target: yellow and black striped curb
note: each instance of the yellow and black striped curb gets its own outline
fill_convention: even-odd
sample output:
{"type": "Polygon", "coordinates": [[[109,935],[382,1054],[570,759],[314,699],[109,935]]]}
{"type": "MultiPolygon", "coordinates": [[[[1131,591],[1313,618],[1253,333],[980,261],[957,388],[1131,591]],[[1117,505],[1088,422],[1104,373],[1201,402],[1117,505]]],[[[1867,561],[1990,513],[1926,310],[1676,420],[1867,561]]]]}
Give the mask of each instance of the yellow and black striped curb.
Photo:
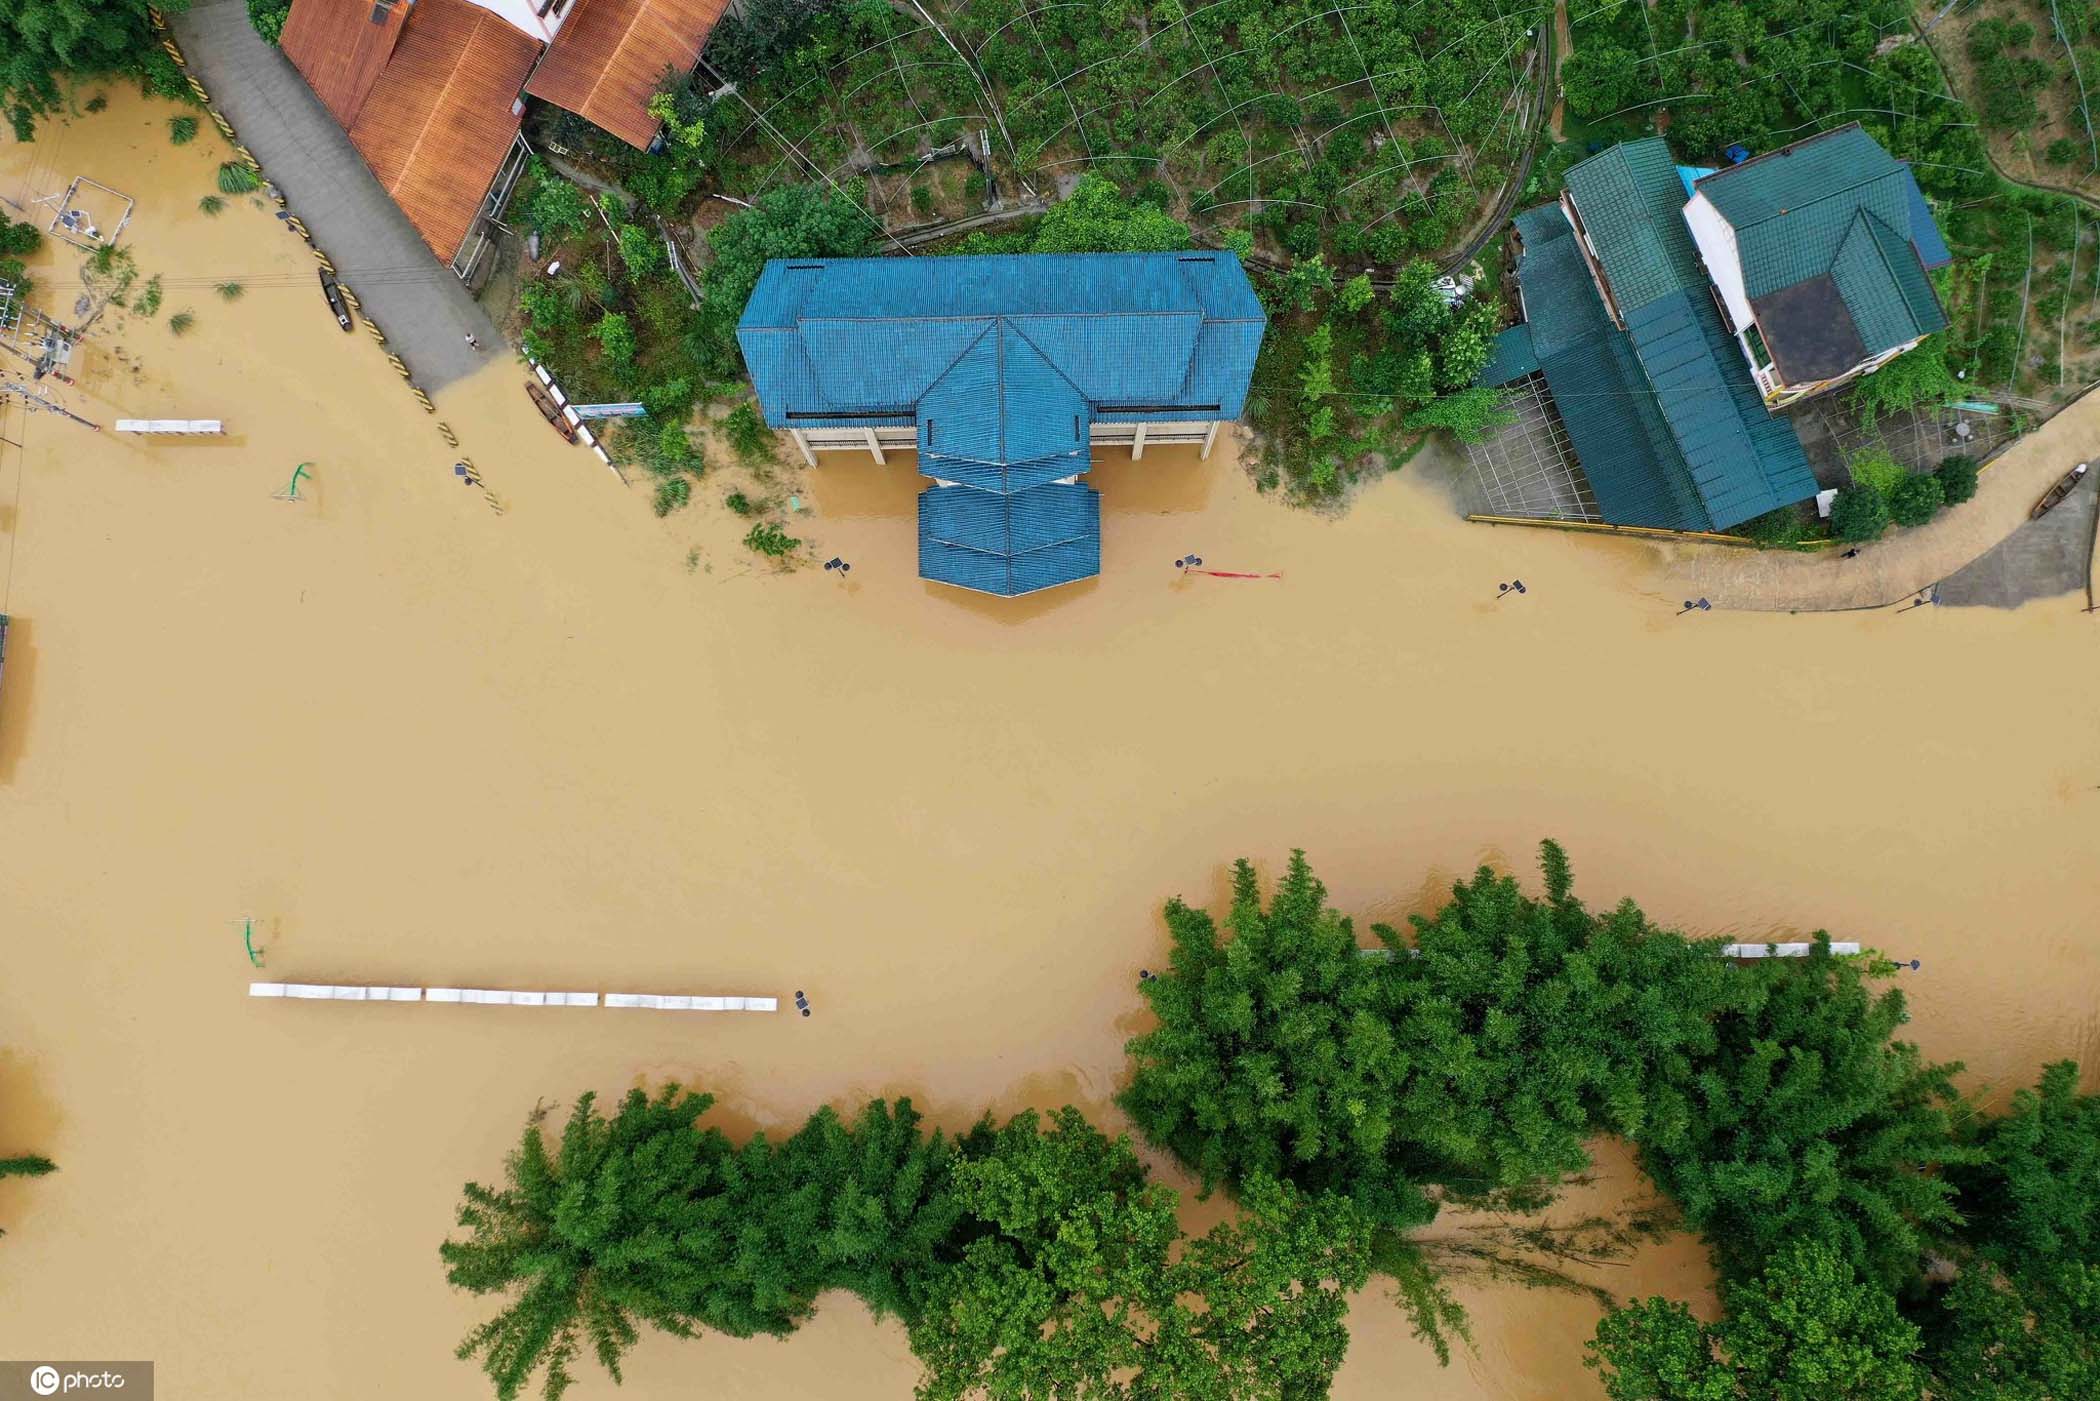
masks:
{"type": "MultiPolygon", "coordinates": [[[[190,70],[185,56],[168,29],[165,17],[158,9],[149,9],[149,18],[160,35],[161,46],[182,72],[188,87],[245,167],[268,180],[259,161],[240,140],[232,123],[213,105],[208,91],[190,70]]],[[[348,285],[337,281],[337,288],[348,308],[364,318],[365,328],[409,389],[419,406],[427,413],[435,415],[435,406],[426,391],[417,384],[402,357],[388,349],[384,333],[363,311],[361,302],[348,285]]],[[[282,221],[308,245],[321,270],[332,278],[338,276],[336,267],[298,216],[287,213],[282,221]]],[[[469,460],[461,459],[473,484],[481,489],[484,500],[500,516],[505,509],[499,498],[483,484],[478,472],[469,460]]],[[[448,447],[458,449],[460,439],[450,425],[441,421],[437,426],[448,447]]],[[[267,189],[280,208],[288,207],[285,195],[272,185],[267,189]]]]}

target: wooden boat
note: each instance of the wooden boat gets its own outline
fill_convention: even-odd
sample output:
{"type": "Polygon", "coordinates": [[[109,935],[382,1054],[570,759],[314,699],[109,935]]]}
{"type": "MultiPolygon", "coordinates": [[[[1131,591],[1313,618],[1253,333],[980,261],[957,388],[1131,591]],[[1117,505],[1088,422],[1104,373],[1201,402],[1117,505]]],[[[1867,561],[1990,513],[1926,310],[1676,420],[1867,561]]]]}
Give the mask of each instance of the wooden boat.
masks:
{"type": "Polygon", "coordinates": [[[341,290],[335,279],[325,272],[319,273],[321,287],[331,312],[336,318],[341,329],[347,332],[353,329],[353,321],[341,290]]]}
{"type": "Polygon", "coordinates": [[[2055,483],[2032,508],[2029,518],[2037,520],[2066,498],[2077,486],[2087,472],[2087,464],[2079,463],[2055,483]]]}
{"type": "Polygon", "coordinates": [[[545,419],[571,444],[577,440],[576,426],[572,424],[546,388],[537,379],[529,379],[524,383],[528,394],[545,419]]]}

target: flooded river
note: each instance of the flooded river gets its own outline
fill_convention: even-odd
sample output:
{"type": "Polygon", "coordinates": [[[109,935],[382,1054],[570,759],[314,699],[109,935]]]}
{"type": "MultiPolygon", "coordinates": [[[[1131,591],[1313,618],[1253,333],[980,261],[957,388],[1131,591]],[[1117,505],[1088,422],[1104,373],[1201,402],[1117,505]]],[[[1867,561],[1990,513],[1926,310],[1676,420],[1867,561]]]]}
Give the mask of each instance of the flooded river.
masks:
{"type": "MultiPolygon", "coordinates": [[[[796,532],[853,573],[758,568],[719,499],[747,474],[722,465],[671,518],[541,423],[507,365],[444,392],[438,405],[509,510],[494,516],[371,343],[327,318],[306,249],[247,201],[205,217],[215,145],[169,146],[162,109],[113,91],[110,111],[0,152],[0,195],[45,195],[84,173],[140,198],[129,241],[166,290],[159,319],[105,317],[66,402],[87,417],[224,418],[226,438],[156,445],[8,411],[0,460],[9,646],[0,698],[0,930],[0,1149],[48,1152],[60,1173],[0,1189],[0,1355],[156,1358],[164,1397],[474,1397],[486,1390],[450,1349],[483,1310],[446,1290],[436,1256],[463,1179],[491,1175],[533,1103],[673,1076],[717,1092],[727,1127],[787,1126],[816,1103],[908,1092],[942,1122],[1070,1100],[1112,1124],[1124,1040],[1143,1025],[1135,973],[1164,959],[1163,898],[1221,899],[1229,860],[1306,848],[1342,909],[1397,920],[1483,860],[1526,868],[1542,835],[1563,839],[1593,904],[1629,895],[1686,930],[1760,937],[1823,927],[1909,959],[1918,1040],[1995,1088],[2065,1054],[2100,1063],[2099,624],[2067,599],[2001,611],[1673,617],[1650,545],[1463,524],[1422,459],[1329,521],[1257,496],[1226,450],[1103,461],[1103,577],[1018,604],[975,599],[916,580],[911,467],[842,459],[802,478],[796,532]],[[250,1002],[243,916],[281,979],[810,995],[813,1018],[250,1002]],[[1169,563],[1192,549],[1220,569],[1283,572],[1280,581],[1182,577],[1169,563]],[[298,462],[314,464],[297,502],[278,499],[298,462]]],[[[1376,1292],[1358,1301],[1340,1398],[1598,1396],[1579,1362],[1596,1309],[1575,1297],[1468,1285],[1480,1350],[1443,1372],[1376,1292]]],[[[901,1332],[837,1297],[791,1342],[644,1342],[619,1393],[593,1374],[578,1395],[784,1397],[906,1397],[914,1372],[901,1332]]],[[[1609,1287],[1705,1298],[1699,1250],[1679,1240],[1598,1276],[1609,1287]]],[[[71,305],[76,256],[44,256],[42,305],[71,305]]],[[[1596,1199],[1640,1191],[1623,1154],[1605,1153],[1596,1199]]]]}

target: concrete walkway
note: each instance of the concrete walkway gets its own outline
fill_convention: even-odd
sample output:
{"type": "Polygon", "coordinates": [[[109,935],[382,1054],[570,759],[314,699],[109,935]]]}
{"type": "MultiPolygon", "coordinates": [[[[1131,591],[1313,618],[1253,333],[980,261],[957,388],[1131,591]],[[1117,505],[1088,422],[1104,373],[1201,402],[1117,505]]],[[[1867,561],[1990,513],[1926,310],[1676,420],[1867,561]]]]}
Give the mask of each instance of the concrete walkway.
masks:
{"type": "MultiPolygon", "coordinates": [[[[1665,546],[1664,592],[1671,596],[1708,597],[1716,606],[1777,611],[1824,611],[1874,607],[1900,602],[1948,578],[2012,535],[2025,522],[2034,503],[2058,477],[2079,461],[2095,461],[2094,475],[2100,475],[2100,392],[2090,391],[1999,456],[1981,474],[1975,499],[1944,511],[1927,526],[1893,530],[1880,541],[1863,546],[1859,558],[1846,560],[1837,549],[1800,553],[1679,545],[1665,546]]],[[[2087,481],[2078,490],[2091,493],[2100,485],[2087,481]]]]}
{"type": "MultiPolygon", "coordinates": [[[[457,278],[439,262],[371,174],[347,137],[283,54],[253,31],[242,0],[199,0],[188,11],[170,15],[168,20],[197,77],[308,228],[423,388],[434,392],[508,352],[499,332],[457,278]],[[477,352],[464,339],[471,332],[485,347],[477,352]]],[[[314,295],[317,326],[325,316],[317,283],[314,295]]]]}

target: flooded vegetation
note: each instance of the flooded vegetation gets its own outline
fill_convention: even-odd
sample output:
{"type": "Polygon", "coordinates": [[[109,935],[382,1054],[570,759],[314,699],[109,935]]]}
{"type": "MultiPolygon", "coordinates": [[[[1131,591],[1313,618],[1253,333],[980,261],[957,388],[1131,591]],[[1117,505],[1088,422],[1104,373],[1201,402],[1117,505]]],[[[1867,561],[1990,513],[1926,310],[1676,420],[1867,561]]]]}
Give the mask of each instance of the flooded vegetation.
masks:
{"type": "MultiPolygon", "coordinates": [[[[1208,464],[1185,448],[1102,462],[1104,574],[1017,604],[970,598],[915,577],[912,463],[839,460],[802,476],[790,532],[853,572],[776,571],[741,544],[750,524],[720,503],[739,477],[712,466],[673,516],[546,428],[508,365],[448,388],[437,405],[507,509],[494,516],[376,348],[329,318],[307,249],[243,195],[206,214],[220,153],[167,139],[167,109],[113,90],[107,111],[0,148],[0,194],[27,201],[85,173],[139,200],[128,241],[159,312],[111,311],[84,348],[64,404],[87,418],[222,418],[226,436],[183,443],[94,433],[48,414],[0,416],[8,648],[0,698],[0,836],[18,871],[0,896],[14,966],[0,989],[0,1155],[43,1153],[58,1172],[0,1184],[0,1302],[12,1334],[60,1356],[149,1356],[180,1394],[462,1395],[483,1385],[451,1352],[485,1310],[446,1286],[435,1255],[466,1179],[489,1180],[533,1105],[678,1080],[716,1094],[710,1124],[782,1136],[814,1108],[908,1094],[937,1128],[1070,1103],[1114,1133],[1128,1040],[1152,1026],[1137,974],[1166,964],[1165,899],[1223,911],[1234,857],[1308,850],[1336,907],[1366,924],[1434,913],[1481,861],[1523,877],[1541,836],[1566,841],[1593,909],[1634,894],[1654,921],[1700,936],[1838,936],[1922,965],[1899,975],[1926,1058],[1964,1062],[1963,1086],[2002,1098],[2060,1056],[2099,1063],[2100,731],[2088,722],[2100,661],[2079,603],[1814,615],[1679,611],[1658,546],[1463,524],[1432,451],[1367,490],[1341,520],[1290,511],[1257,493],[1223,441],[1208,464]],[[727,1019],[638,1012],[249,1002],[244,916],[271,976],[352,983],[807,993],[814,1015],[727,1019]],[[1211,565],[1281,578],[1184,576],[1171,562],[1197,550],[1211,565]]],[[[1598,1302],[1479,1275],[1457,1281],[1477,1339],[1443,1371],[1378,1283],[1354,1300],[1338,1398],[1600,1396],[1581,1360],[1598,1302]]],[[[629,1358],[622,1397],[906,1395],[918,1373],[902,1329],[831,1293],[791,1342],[646,1339],[629,1358]]],[[[1714,1310],[1703,1249],[1682,1235],[1576,1272],[1621,1297],[1659,1293],[1714,1310]]],[[[1551,1215],[1570,1221],[1652,1197],[1624,1148],[1609,1142],[1551,1215]]],[[[80,295],[79,254],[49,240],[31,267],[47,309],[80,295]]],[[[1163,1155],[1145,1153],[1196,1233],[1224,1217],[1163,1155]]]]}

